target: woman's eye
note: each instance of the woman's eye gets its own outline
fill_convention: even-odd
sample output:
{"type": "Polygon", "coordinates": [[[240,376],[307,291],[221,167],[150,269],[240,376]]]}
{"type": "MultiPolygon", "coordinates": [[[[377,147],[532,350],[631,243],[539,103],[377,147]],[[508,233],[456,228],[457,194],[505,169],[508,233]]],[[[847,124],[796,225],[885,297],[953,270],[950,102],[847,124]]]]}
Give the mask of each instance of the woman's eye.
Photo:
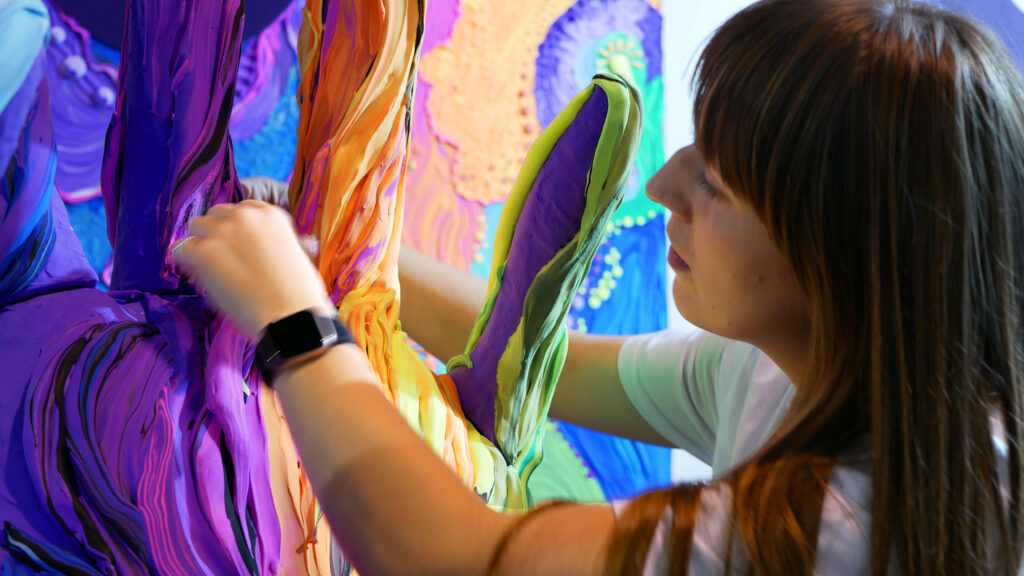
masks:
{"type": "Polygon", "coordinates": [[[708,182],[705,173],[701,172],[696,178],[698,187],[710,198],[713,199],[719,194],[718,190],[708,182]]]}

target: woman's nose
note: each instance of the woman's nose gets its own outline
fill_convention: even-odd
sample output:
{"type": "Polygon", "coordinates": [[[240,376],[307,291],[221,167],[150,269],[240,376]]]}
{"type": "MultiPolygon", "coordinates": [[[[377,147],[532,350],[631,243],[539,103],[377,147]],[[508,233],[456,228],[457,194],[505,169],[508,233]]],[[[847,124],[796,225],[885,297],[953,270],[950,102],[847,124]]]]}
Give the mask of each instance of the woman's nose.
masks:
{"type": "Polygon", "coordinates": [[[680,182],[678,173],[674,179],[665,166],[650,178],[646,186],[646,193],[649,199],[663,206],[674,216],[688,223],[692,220],[692,209],[691,192],[684,183],[680,182]]]}

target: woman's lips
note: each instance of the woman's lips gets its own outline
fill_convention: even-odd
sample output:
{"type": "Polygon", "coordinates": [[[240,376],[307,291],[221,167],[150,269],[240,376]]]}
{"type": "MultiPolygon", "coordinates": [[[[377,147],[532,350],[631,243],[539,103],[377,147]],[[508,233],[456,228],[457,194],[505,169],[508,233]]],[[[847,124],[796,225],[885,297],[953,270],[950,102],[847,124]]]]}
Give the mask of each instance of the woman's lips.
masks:
{"type": "Polygon", "coordinates": [[[668,262],[671,268],[672,268],[678,272],[687,272],[691,270],[689,266],[674,249],[670,248],[668,254],[668,262]]]}

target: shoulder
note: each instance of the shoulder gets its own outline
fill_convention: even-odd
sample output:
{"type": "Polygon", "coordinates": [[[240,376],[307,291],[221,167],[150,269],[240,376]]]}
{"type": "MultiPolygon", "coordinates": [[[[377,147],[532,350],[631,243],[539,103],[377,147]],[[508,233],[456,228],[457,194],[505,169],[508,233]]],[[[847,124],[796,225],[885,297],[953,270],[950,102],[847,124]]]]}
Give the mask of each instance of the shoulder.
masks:
{"type": "Polygon", "coordinates": [[[619,354],[619,369],[657,365],[664,366],[676,380],[688,373],[715,379],[722,374],[736,375],[743,373],[750,374],[759,363],[766,358],[762,352],[750,344],[725,338],[700,330],[681,331],[676,329],[632,336],[624,342],[619,354]]]}

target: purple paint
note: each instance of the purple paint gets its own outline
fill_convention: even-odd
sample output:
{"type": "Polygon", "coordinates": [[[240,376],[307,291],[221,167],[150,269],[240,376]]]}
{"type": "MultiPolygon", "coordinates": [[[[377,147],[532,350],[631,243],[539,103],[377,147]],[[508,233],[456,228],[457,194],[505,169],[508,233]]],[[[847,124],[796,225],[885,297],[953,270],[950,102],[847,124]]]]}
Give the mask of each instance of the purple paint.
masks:
{"type": "Polygon", "coordinates": [[[48,76],[52,101],[53,126],[59,152],[56,179],[57,188],[66,202],[77,204],[100,196],[100,174],[105,134],[114,110],[114,97],[117,85],[117,71],[114,67],[96,62],[91,55],[91,37],[87,31],[51,5],[46,4],[52,25],[50,41],[46,47],[48,76]]]}
{"type": "Polygon", "coordinates": [[[425,14],[424,33],[421,48],[421,57],[426,55],[435,48],[444,44],[449,40],[453,32],[456,21],[461,17],[460,6],[460,0],[431,0],[425,14]]]}
{"type": "Polygon", "coordinates": [[[185,235],[185,222],[216,204],[240,200],[242,194],[235,175],[232,148],[226,136],[227,120],[234,96],[235,64],[239,57],[241,16],[239,0],[233,1],[228,9],[219,2],[155,3],[143,9],[141,4],[132,1],[122,52],[118,106],[108,133],[102,173],[103,194],[108,218],[108,233],[115,255],[110,288],[166,292],[190,290],[170,264],[169,248],[185,235]],[[181,42],[166,42],[166,38],[179,37],[181,42]],[[132,10],[143,10],[136,21],[132,10]]]}
{"type": "MultiPolygon", "coordinates": [[[[79,0],[53,0],[57,6],[92,32],[96,39],[110,46],[120,46],[125,28],[125,0],[90,0],[86,2],[79,0]]],[[[244,39],[249,39],[262,30],[284,10],[289,0],[247,0],[245,4],[246,22],[244,39]]]]}
{"type": "Polygon", "coordinates": [[[45,75],[45,56],[39,55],[30,69],[25,79],[12,98],[0,112],[0,170],[5,169],[19,144],[26,118],[30,109],[34,105],[38,88],[45,75]]]}
{"type": "MultiPolygon", "coordinates": [[[[57,186],[65,202],[75,204],[91,200],[100,196],[100,176],[106,132],[116,105],[117,68],[96,61],[92,56],[92,35],[74,19],[52,5],[46,4],[53,27],[47,50],[47,72],[50,79],[54,128],[58,145],[57,186]]],[[[302,17],[302,0],[294,0],[248,45],[241,55],[230,126],[235,141],[249,138],[265,125],[287,88],[288,75],[296,63],[297,36],[302,17]]],[[[254,32],[252,13],[246,13],[246,31],[254,32]]],[[[121,45],[122,30],[118,29],[117,45],[121,45]]],[[[259,5],[278,6],[278,1],[259,5]]],[[[117,10],[124,12],[123,1],[117,10]]],[[[256,26],[263,21],[257,17],[256,26]]]]}
{"type": "MultiPolygon", "coordinates": [[[[104,169],[115,245],[117,286],[145,287],[164,295],[130,290],[106,294],[87,287],[94,280],[53,188],[57,152],[50,122],[48,83],[39,80],[15,157],[13,204],[4,206],[0,232],[15,239],[0,246],[4,259],[20,248],[17,237],[50,238],[51,250],[28,253],[32,282],[0,303],[0,349],[17,361],[0,363],[0,520],[0,572],[14,571],[223,574],[279,572],[281,532],[271,490],[258,380],[251,373],[252,345],[231,326],[214,316],[199,296],[166,294],[178,281],[166,265],[166,249],[189,216],[237,191],[226,127],[238,50],[240,1],[184,3],[177,0],[132,0],[128,39],[124,47],[118,108],[104,169]],[[180,43],[157,42],[180,32],[180,43]],[[252,396],[243,390],[248,379],[252,396]]],[[[5,118],[20,114],[20,105],[2,111],[5,118]]]]}
{"type": "Polygon", "coordinates": [[[552,25],[538,49],[535,96],[537,101],[537,116],[542,126],[548,125],[598,70],[596,60],[599,56],[600,41],[619,35],[634,39],[640,44],[633,49],[642,48],[645,78],[648,83],[662,74],[661,37],[662,18],[660,13],[644,0],[579,0],[552,25]]]}
{"type": "MultiPolygon", "coordinates": [[[[19,284],[0,291],[0,305],[28,298],[47,292],[74,287],[94,286],[96,279],[71,228],[62,202],[54,190],[55,146],[50,119],[50,104],[47,79],[42,74],[41,57],[26,82],[0,117],[0,126],[21,116],[24,130],[14,151],[11,175],[15,193],[8,200],[6,193],[0,194],[0,209],[4,213],[0,225],[0,269],[14,275],[13,266],[27,274],[19,284]],[[31,269],[17,266],[34,255],[39,259],[31,269]],[[35,85],[28,108],[22,108],[27,95],[25,87],[35,85]]],[[[12,278],[4,278],[0,285],[6,285],[12,278]]]]}
{"type": "MultiPolygon", "coordinates": [[[[303,0],[293,0],[281,14],[255,39],[243,49],[239,65],[230,128],[232,138],[236,141],[247,140],[264,126],[283,96],[287,86],[290,71],[298,63],[296,50],[298,31],[302,21],[302,9],[304,4],[303,0]]],[[[251,22],[247,11],[246,20],[251,22]]]]}
{"type": "Polygon", "coordinates": [[[537,274],[559,251],[573,240],[579,231],[586,202],[585,194],[589,173],[608,110],[608,97],[599,87],[595,87],[592,94],[559,139],[539,171],[524,205],[512,238],[501,285],[488,322],[470,355],[472,370],[460,365],[451,371],[465,414],[483,435],[495,442],[495,399],[497,391],[497,364],[509,341],[523,317],[526,295],[537,274]]]}

